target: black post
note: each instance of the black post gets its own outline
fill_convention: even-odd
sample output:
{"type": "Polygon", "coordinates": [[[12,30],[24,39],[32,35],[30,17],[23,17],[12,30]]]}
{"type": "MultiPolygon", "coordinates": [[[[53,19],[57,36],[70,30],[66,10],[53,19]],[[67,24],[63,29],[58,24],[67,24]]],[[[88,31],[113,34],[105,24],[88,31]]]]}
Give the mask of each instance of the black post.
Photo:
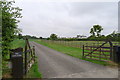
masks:
{"type": "Polygon", "coordinates": [[[112,60],[113,61],[116,63],[120,63],[120,46],[113,46],[113,49],[112,60]]]}
{"type": "Polygon", "coordinates": [[[25,75],[27,72],[27,39],[26,37],[26,41],[25,50],[25,61],[24,59],[25,63],[25,67],[24,65],[25,68],[24,71],[25,75]]]}
{"type": "Polygon", "coordinates": [[[23,55],[22,57],[23,48],[19,48],[15,49],[11,55],[12,67],[12,74],[13,78],[23,78],[23,55]]]}

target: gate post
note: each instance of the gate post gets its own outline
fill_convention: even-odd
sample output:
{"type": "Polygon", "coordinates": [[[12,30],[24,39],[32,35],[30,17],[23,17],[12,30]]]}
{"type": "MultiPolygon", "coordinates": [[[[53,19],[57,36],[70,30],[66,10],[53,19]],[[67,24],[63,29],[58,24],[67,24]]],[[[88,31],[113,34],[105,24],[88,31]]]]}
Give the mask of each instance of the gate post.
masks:
{"type": "Polygon", "coordinates": [[[120,63],[120,46],[113,46],[113,50],[112,59],[113,62],[120,63]]]}
{"type": "Polygon", "coordinates": [[[11,55],[12,67],[12,74],[13,78],[23,78],[23,59],[22,54],[23,48],[19,48],[15,49],[11,55]]]}
{"type": "Polygon", "coordinates": [[[84,53],[84,44],[83,47],[82,58],[85,58],[84,53]]]}
{"type": "Polygon", "coordinates": [[[33,46],[33,53],[34,63],[35,61],[35,46],[33,46]]]}

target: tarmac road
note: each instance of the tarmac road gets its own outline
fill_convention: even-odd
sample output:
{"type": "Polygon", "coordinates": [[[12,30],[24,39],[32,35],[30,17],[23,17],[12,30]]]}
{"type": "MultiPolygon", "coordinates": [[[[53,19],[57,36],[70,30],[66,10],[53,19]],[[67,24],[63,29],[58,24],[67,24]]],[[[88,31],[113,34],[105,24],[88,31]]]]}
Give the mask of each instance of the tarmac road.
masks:
{"type": "Polygon", "coordinates": [[[38,58],[39,70],[42,74],[42,77],[45,78],[118,78],[118,70],[117,68],[113,68],[107,67],[97,64],[96,64],[86,61],[75,58],[54,50],[47,47],[34,42],[30,42],[31,45],[34,46],[35,46],[36,55],[38,58]]]}

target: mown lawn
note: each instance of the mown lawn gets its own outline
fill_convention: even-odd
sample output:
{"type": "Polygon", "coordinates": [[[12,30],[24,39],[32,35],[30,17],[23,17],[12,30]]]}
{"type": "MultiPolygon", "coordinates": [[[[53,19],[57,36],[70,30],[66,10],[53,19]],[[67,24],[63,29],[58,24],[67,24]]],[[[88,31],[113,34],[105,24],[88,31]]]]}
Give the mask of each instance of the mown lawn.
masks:
{"type": "Polygon", "coordinates": [[[82,58],[82,49],[76,47],[72,47],[58,44],[54,43],[49,43],[51,42],[48,43],[41,40],[33,40],[36,42],[43,45],[55,50],[56,50],[65,54],[67,54],[74,57],[84,60],[95,63],[103,65],[107,66],[105,65],[111,65],[107,62],[101,61],[88,59],[82,58]]]}
{"type": "MultiPolygon", "coordinates": [[[[27,78],[25,77],[30,78],[41,78],[41,74],[38,70],[38,64],[36,61],[35,63],[31,68],[27,75],[24,77],[27,78]]],[[[3,72],[3,78],[11,78],[10,73],[11,75],[11,69],[9,69],[9,62],[8,61],[4,61],[3,59],[2,64],[2,68],[3,66],[2,72],[3,70],[2,74],[3,72]]],[[[25,40],[19,39],[21,40],[17,39],[12,42],[11,43],[11,49],[19,48],[20,47],[24,48],[25,46],[25,40]]],[[[9,59],[9,54],[8,57],[9,59]]]]}

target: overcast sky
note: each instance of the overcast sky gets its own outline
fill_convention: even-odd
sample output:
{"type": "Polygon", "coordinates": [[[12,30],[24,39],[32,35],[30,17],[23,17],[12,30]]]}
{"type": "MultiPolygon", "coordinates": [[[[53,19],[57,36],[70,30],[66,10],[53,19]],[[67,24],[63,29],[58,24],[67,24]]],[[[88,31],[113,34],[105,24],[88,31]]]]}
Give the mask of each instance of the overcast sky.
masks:
{"type": "Polygon", "coordinates": [[[54,2],[56,1],[52,2],[27,1],[20,1],[16,2],[16,4],[17,6],[23,9],[22,12],[23,19],[20,19],[19,28],[21,28],[24,35],[28,34],[29,35],[33,35],[38,37],[42,36],[43,37],[48,37],[53,33],[57,34],[58,36],[65,37],[74,37],[79,34],[89,36],[90,34],[90,29],[94,24],[98,24],[102,26],[103,26],[104,30],[103,29],[102,34],[106,35],[111,33],[115,30],[116,32],[118,29],[118,3],[116,2],[54,2]]]}

